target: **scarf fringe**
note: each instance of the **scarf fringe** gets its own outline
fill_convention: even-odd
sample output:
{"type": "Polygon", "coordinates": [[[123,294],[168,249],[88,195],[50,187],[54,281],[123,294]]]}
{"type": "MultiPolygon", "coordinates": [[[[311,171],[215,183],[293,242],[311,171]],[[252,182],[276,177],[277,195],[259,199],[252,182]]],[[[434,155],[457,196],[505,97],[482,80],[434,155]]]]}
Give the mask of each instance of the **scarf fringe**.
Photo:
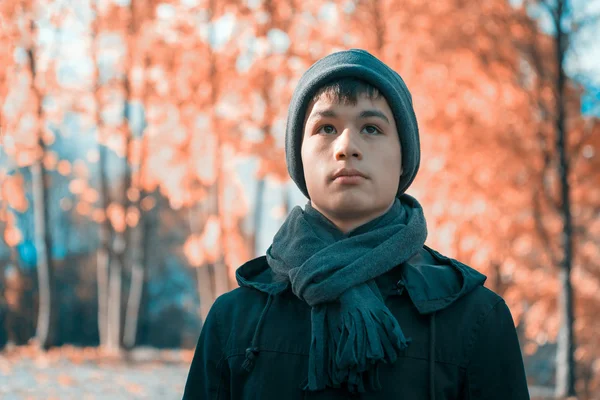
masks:
{"type": "Polygon", "coordinates": [[[305,390],[322,390],[328,387],[339,388],[345,383],[349,391],[363,393],[368,389],[373,390],[381,390],[381,385],[379,380],[378,367],[380,362],[386,363],[394,363],[397,359],[400,352],[407,348],[411,340],[405,337],[395,317],[386,309],[376,309],[356,308],[345,313],[342,318],[341,325],[336,327],[326,335],[315,335],[311,343],[311,354],[317,357],[309,357],[309,369],[308,380],[305,390]],[[325,359],[319,359],[318,354],[322,354],[325,359]],[[326,344],[322,337],[328,338],[326,344]]]}

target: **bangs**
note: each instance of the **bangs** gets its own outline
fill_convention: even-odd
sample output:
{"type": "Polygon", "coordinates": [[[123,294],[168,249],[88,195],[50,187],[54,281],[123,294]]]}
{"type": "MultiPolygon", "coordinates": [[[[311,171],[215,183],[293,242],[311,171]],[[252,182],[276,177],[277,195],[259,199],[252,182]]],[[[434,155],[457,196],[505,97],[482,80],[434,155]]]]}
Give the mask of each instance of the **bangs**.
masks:
{"type": "Polygon", "coordinates": [[[329,83],[319,89],[312,99],[313,103],[317,101],[324,95],[328,100],[345,105],[356,105],[360,96],[365,96],[373,101],[383,96],[377,88],[362,80],[355,78],[344,78],[329,83]]]}

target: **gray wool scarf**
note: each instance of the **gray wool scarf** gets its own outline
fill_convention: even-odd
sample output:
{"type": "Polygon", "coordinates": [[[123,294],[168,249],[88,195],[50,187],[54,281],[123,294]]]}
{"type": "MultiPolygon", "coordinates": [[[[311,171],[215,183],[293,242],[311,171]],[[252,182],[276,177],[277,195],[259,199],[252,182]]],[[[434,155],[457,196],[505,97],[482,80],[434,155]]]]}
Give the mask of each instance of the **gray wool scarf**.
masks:
{"type": "Polygon", "coordinates": [[[267,262],[278,279],[288,280],[295,295],[310,306],[312,327],[309,363],[308,380],[304,390],[321,390],[327,387],[339,388],[345,385],[351,392],[381,389],[377,369],[380,362],[393,363],[397,358],[400,351],[406,348],[410,339],[406,339],[397,321],[386,306],[374,279],[409,259],[423,247],[427,234],[426,223],[421,205],[409,195],[403,193],[394,203],[387,213],[345,234],[309,204],[305,208],[295,207],[291,212],[275,236],[272,244],[267,251],[267,262]]]}

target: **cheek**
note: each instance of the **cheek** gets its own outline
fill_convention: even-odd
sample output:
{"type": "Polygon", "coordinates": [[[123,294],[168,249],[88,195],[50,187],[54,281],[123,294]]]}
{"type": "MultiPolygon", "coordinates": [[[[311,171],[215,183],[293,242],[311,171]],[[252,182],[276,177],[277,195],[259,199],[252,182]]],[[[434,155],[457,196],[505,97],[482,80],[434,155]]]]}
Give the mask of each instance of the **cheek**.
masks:
{"type": "Polygon", "coordinates": [[[320,143],[315,142],[311,143],[310,141],[302,147],[301,153],[305,180],[307,187],[311,187],[315,188],[324,186],[326,183],[326,178],[328,173],[327,166],[328,164],[326,160],[327,155],[326,150],[320,143]]]}
{"type": "Polygon", "coordinates": [[[313,144],[309,142],[310,143],[304,143],[301,150],[301,154],[302,162],[304,170],[305,180],[308,184],[313,181],[316,171],[318,163],[317,162],[318,158],[317,154],[317,150],[313,144]]]}
{"type": "Polygon", "coordinates": [[[378,170],[385,171],[382,181],[387,185],[393,186],[397,186],[400,178],[401,162],[401,157],[399,154],[400,150],[393,147],[395,146],[389,146],[386,150],[382,156],[378,158],[379,161],[378,170]],[[393,149],[397,151],[389,151],[393,149]]]}
{"type": "Polygon", "coordinates": [[[301,159],[305,170],[306,172],[306,166],[310,164],[312,156],[314,153],[310,141],[305,137],[302,142],[301,147],[301,159]]]}

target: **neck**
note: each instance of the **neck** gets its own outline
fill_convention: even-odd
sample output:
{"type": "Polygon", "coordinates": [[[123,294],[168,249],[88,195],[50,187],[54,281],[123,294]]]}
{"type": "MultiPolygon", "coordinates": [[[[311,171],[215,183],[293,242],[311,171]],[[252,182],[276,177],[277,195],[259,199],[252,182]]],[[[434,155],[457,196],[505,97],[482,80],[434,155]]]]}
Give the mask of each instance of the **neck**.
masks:
{"type": "Polygon", "coordinates": [[[346,234],[359,227],[383,215],[391,209],[393,201],[385,210],[373,213],[363,214],[354,212],[346,213],[341,213],[329,212],[320,208],[310,200],[310,205],[320,213],[339,229],[342,233],[346,234]]]}

